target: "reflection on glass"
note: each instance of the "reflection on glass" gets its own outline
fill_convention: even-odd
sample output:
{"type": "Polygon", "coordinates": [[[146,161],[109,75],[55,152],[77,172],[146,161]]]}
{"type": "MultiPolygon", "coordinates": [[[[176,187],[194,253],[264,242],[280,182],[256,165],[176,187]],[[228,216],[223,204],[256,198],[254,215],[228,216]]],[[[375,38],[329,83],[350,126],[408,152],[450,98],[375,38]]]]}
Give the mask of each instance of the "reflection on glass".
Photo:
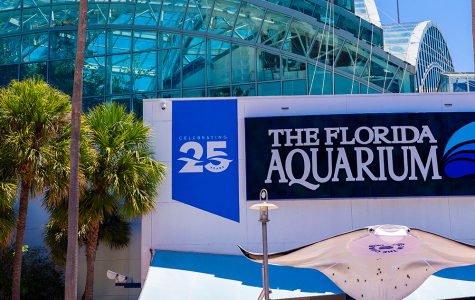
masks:
{"type": "Polygon", "coordinates": [[[0,66],[0,87],[6,87],[11,81],[12,80],[17,80],[18,78],[18,65],[8,65],[6,66],[0,66]]]}
{"type": "Polygon", "coordinates": [[[146,99],[151,99],[156,98],[156,97],[155,93],[150,93],[144,94],[146,93],[142,93],[140,94],[136,94],[132,96],[132,110],[136,115],[138,119],[142,119],[143,117],[143,100],[146,99]]]}
{"type": "Polygon", "coordinates": [[[49,83],[54,87],[60,90],[69,95],[72,95],[74,79],[75,59],[71,59],[67,60],[59,61],[54,61],[50,62],[49,73],[49,83]]]}
{"type": "Polygon", "coordinates": [[[111,4],[110,3],[108,24],[132,24],[132,22],[134,14],[134,5],[118,4],[111,4]]]}
{"type": "Polygon", "coordinates": [[[0,1],[0,10],[3,10],[16,9],[21,7],[21,0],[3,0],[5,1],[0,1]]]}
{"type": "Polygon", "coordinates": [[[135,53],[133,57],[133,91],[138,92],[148,91],[152,91],[156,90],[156,77],[157,73],[156,66],[156,52],[154,51],[152,52],[147,52],[135,53]]]}
{"type": "Polygon", "coordinates": [[[360,22],[357,23],[353,20],[351,20],[343,16],[340,16],[339,21],[338,19],[337,27],[341,28],[346,31],[352,33],[357,39],[359,36],[359,24],[360,22]]]}
{"type": "Polygon", "coordinates": [[[86,41],[85,56],[87,56],[104,55],[106,51],[105,52],[106,37],[106,33],[104,29],[99,29],[97,30],[87,30],[86,33],[86,41]]]}
{"type": "Polygon", "coordinates": [[[20,10],[14,10],[16,11],[1,12],[0,15],[0,34],[3,34],[13,32],[20,30],[20,10]]]}
{"type": "Polygon", "coordinates": [[[135,16],[134,25],[151,26],[157,26],[159,23],[160,13],[161,1],[151,0],[139,0],[135,7],[135,16]]]}
{"type": "Polygon", "coordinates": [[[290,81],[284,81],[283,84],[283,95],[305,95],[307,94],[306,87],[306,80],[294,80],[290,81]]]}
{"type": "Polygon", "coordinates": [[[49,27],[50,19],[50,10],[49,6],[47,7],[42,7],[27,9],[23,9],[23,23],[22,30],[31,30],[49,27]]]}
{"type": "Polygon", "coordinates": [[[88,26],[93,25],[97,25],[106,24],[107,20],[108,12],[108,4],[88,4],[87,24],[88,26]]]}
{"type": "Polygon", "coordinates": [[[257,63],[258,73],[258,81],[264,81],[279,80],[281,79],[280,72],[280,59],[279,55],[260,50],[258,49],[257,55],[258,59],[257,63]]]}
{"type": "Polygon", "coordinates": [[[401,68],[399,68],[393,81],[388,89],[391,93],[399,93],[404,79],[404,74],[405,70],[401,68]]]}
{"type": "Polygon", "coordinates": [[[251,96],[255,96],[256,95],[256,91],[255,84],[245,84],[241,85],[236,85],[232,87],[232,96],[243,97],[251,96]]]}
{"type": "Polygon", "coordinates": [[[335,90],[335,94],[352,94],[353,86],[353,82],[352,80],[342,76],[335,74],[334,76],[335,90]]]}
{"type": "Polygon", "coordinates": [[[61,5],[59,6],[52,6],[52,26],[73,26],[78,25],[79,13],[79,5],[61,5]]]}
{"type": "Polygon", "coordinates": [[[38,63],[34,63],[24,64],[20,65],[20,80],[25,80],[23,79],[31,78],[34,76],[39,76],[46,81],[47,77],[47,66],[46,62],[40,62],[38,63]]]}
{"type": "Polygon", "coordinates": [[[158,47],[159,49],[170,48],[178,48],[181,46],[180,41],[180,35],[176,34],[162,32],[158,32],[158,47]]]}
{"type": "Polygon", "coordinates": [[[361,28],[360,39],[363,40],[367,41],[370,45],[372,41],[372,39],[373,34],[372,30],[367,28],[363,26],[361,26],[361,28]]]}
{"type": "Polygon", "coordinates": [[[319,21],[325,24],[334,26],[335,22],[339,19],[339,14],[334,12],[334,10],[331,11],[326,8],[328,7],[323,7],[318,5],[317,4],[314,12],[313,17],[319,21]]]}
{"type": "Polygon", "coordinates": [[[270,0],[267,2],[270,2],[280,6],[287,7],[287,8],[290,7],[291,0],[270,0]]]}
{"type": "Polygon", "coordinates": [[[51,31],[51,51],[50,56],[52,59],[56,59],[71,58],[75,57],[76,53],[77,41],[77,31],[51,31]]]}
{"type": "Polygon", "coordinates": [[[192,87],[199,87],[205,85],[205,57],[206,53],[205,48],[206,44],[204,38],[193,37],[189,36],[183,36],[183,60],[182,58],[183,66],[183,88],[192,87]]]}
{"type": "Polygon", "coordinates": [[[27,7],[36,6],[46,5],[50,3],[50,0],[23,0],[23,7],[27,7]]]}
{"type": "Polygon", "coordinates": [[[107,33],[107,51],[110,55],[110,53],[117,53],[130,52],[131,48],[132,39],[131,34],[131,30],[109,29],[107,33]]]}
{"type": "Polygon", "coordinates": [[[106,72],[105,65],[105,57],[94,57],[92,58],[86,58],[84,62],[83,79],[83,96],[95,96],[104,95],[105,77],[106,72]]]}
{"type": "Polygon", "coordinates": [[[214,0],[190,0],[188,6],[186,13],[183,29],[188,30],[198,31],[205,32],[208,24],[209,17],[214,0]]]}
{"type": "Polygon", "coordinates": [[[309,95],[329,95],[333,94],[333,86],[332,73],[310,64],[308,64],[308,85],[309,95]]]}
{"type": "Polygon", "coordinates": [[[259,43],[280,49],[288,27],[290,20],[290,16],[289,16],[269,10],[268,10],[261,28],[260,34],[258,40],[259,43]]]}
{"type": "Polygon", "coordinates": [[[83,98],[82,103],[82,108],[83,112],[87,113],[88,112],[95,107],[105,102],[103,97],[96,97],[94,98],[83,98]]]}
{"type": "Polygon", "coordinates": [[[335,65],[335,68],[340,70],[351,74],[356,76],[360,76],[363,70],[364,66],[365,66],[370,55],[369,51],[349,41],[346,41],[341,51],[337,61],[335,65]]]}
{"type": "Polygon", "coordinates": [[[208,56],[207,61],[208,65],[207,72],[208,84],[209,86],[216,85],[224,85],[230,83],[230,48],[229,50],[230,44],[228,43],[215,40],[207,39],[208,46],[208,56]]]}
{"type": "Polygon", "coordinates": [[[315,8],[315,3],[305,0],[292,0],[290,8],[294,10],[296,10],[309,16],[312,16],[312,14],[315,8]]]}
{"type": "Polygon", "coordinates": [[[20,36],[16,36],[12,37],[4,38],[0,39],[0,65],[2,64],[17,63],[19,62],[20,54],[20,36]]]}
{"type": "Polygon", "coordinates": [[[29,62],[42,60],[46,60],[48,57],[49,48],[48,41],[48,35],[49,34],[46,32],[34,34],[26,35],[22,35],[22,62],[29,62]]]}
{"type": "Polygon", "coordinates": [[[367,65],[363,73],[362,78],[383,88],[384,88],[386,80],[388,81],[386,77],[389,77],[389,83],[397,69],[397,66],[391,63],[388,64],[388,61],[375,54],[372,54],[370,61],[367,65]]]}
{"type": "Polygon", "coordinates": [[[233,44],[232,49],[232,83],[240,83],[255,82],[255,48],[250,46],[245,46],[233,44]]]}
{"type": "Polygon", "coordinates": [[[283,72],[283,79],[289,79],[306,78],[306,66],[305,62],[300,61],[290,58],[286,57],[282,57],[283,67],[282,66],[283,72]]]}
{"type": "Polygon", "coordinates": [[[176,28],[181,28],[186,7],[187,1],[185,0],[163,0],[161,11],[160,24],[161,27],[176,28]]]}
{"type": "Polygon", "coordinates": [[[281,85],[280,80],[279,82],[275,82],[263,83],[258,84],[258,95],[261,96],[277,96],[281,95],[281,85]]]}
{"type": "Polygon", "coordinates": [[[130,93],[131,73],[131,54],[125,55],[115,55],[107,57],[107,64],[106,87],[106,94],[121,94],[130,93]]]}
{"type": "Polygon", "coordinates": [[[157,35],[156,31],[142,31],[134,30],[133,45],[133,49],[134,51],[138,51],[155,50],[157,46],[157,35]]]}
{"type": "Polygon", "coordinates": [[[309,58],[315,59],[319,62],[332,66],[341,46],[344,39],[328,31],[323,30],[319,30],[309,55],[309,58]]]}
{"type": "Polygon", "coordinates": [[[241,5],[234,30],[233,37],[238,38],[249,41],[254,41],[259,31],[265,11],[265,9],[259,6],[254,5],[243,1],[241,5]]]}
{"type": "Polygon", "coordinates": [[[303,56],[307,56],[309,48],[314,37],[318,29],[319,28],[296,18],[294,18],[292,22],[288,33],[282,49],[283,50],[299,55],[303,56]]]}
{"type": "Polygon", "coordinates": [[[181,88],[180,71],[180,62],[181,58],[179,49],[172,49],[166,50],[158,51],[158,71],[159,69],[158,78],[158,90],[171,89],[181,88]]]}
{"type": "Polygon", "coordinates": [[[206,96],[205,89],[192,89],[190,90],[183,90],[183,98],[195,98],[204,97],[206,96]]]}
{"type": "Polygon", "coordinates": [[[130,100],[130,96],[128,95],[125,95],[121,96],[112,96],[106,97],[106,102],[116,104],[125,107],[127,112],[130,112],[131,105],[130,100]]]}
{"type": "Polygon", "coordinates": [[[227,36],[231,36],[231,34],[236,17],[240,1],[236,0],[215,0],[213,12],[210,21],[208,32],[222,35],[227,36]]]}
{"type": "Polygon", "coordinates": [[[162,92],[158,92],[158,98],[181,98],[181,92],[179,91],[164,91],[162,92]]]}
{"type": "Polygon", "coordinates": [[[211,97],[229,97],[230,95],[230,90],[229,86],[225,87],[222,87],[208,88],[208,96],[211,97]]]}

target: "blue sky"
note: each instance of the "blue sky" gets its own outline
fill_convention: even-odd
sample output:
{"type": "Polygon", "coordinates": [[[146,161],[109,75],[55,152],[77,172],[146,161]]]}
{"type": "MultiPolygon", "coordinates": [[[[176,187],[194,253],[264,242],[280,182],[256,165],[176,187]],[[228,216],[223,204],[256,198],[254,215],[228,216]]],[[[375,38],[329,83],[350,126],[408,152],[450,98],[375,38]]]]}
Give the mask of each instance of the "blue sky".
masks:
{"type": "MultiPolygon", "coordinates": [[[[399,0],[401,23],[426,21],[431,20],[437,22],[447,42],[454,64],[456,71],[470,72],[474,72],[474,62],[471,23],[471,0],[465,0],[399,0]]],[[[381,20],[383,24],[388,24],[397,23],[397,9],[396,0],[375,0],[378,7],[381,20]]]]}

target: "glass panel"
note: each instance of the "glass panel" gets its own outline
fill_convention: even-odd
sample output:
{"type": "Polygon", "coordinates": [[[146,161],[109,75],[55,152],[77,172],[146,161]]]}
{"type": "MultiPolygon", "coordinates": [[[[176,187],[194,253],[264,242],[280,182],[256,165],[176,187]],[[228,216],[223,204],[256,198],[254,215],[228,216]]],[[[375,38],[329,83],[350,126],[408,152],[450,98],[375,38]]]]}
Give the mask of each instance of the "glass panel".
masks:
{"type": "Polygon", "coordinates": [[[389,89],[388,90],[392,93],[399,93],[400,91],[401,85],[403,81],[404,77],[404,69],[400,68],[397,72],[397,73],[389,89]]]}
{"type": "Polygon", "coordinates": [[[341,51],[337,61],[335,65],[335,68],[348,73],[359,77],[370,55],[369,51],[361,47],[359,47],[355,44],[349,41],[346,41],[341,51]],[[358,50],[358,54],[356,53],[358,50]]]}
{"type": "Polygon", "coordinates": [[[281,79],[280,72],[280,59],[279,55],[260,50],[258,48],[258,67],[257,65],[258,71],[258,81],[264,81],[279,80],[281,79]]]}
{"type": "Polygon", "coordinates": [[[231,34],[236,17],[239,6],[240,1],[236,0],[215,0],[215,3],[209,27],[208,32],[222,35],[227,36],[231,36],[231,34]]]}
{"type": "Polygon", "coordinates": [[[473,79],[469,79],[468,86],[469,84],[469,92],[474,92],[475,90],[475,81],[473,79]]]}
{"type": "Polygon", "coordinates": [[[452,78],[453,86],[453,92],[467,92],[468,90],[467,78],[452,78]]]}
{"type": "Polygon", "coordinates": [[[71,58],[75,57],[76,53],[77,43],[77,31],[51,31],[51,53],[50,55],[51,59],[56,59],[71,58]]]}
{"type": "Polygon", "coordinates": [[[157,97],[160,98],[181,98],[181,92],[179,91],[165,91],[163,92],[159,92],[157,97]]]}
{"type": "Polygon", "coordinates": [[[56,4],[71,3],[78,3],[81,1],[79,0],[53,0],[51,1],[53,5],[56,4]]]}
{"type": "Polygon", "coordinates": [[[3,34],[13,32],[20,30],[20,10],[16,10],[14,11],[4,12],[0,13],[0,34],[3,34]]]}
{"type": "Polygon", "coordinates": [[[255,82],[255,48],[250,46],[245,46],[233,44],[232,51],[232,83],[240,83],[255,82]]]}
{"type": "Polygon", "coordinates": [[[229,43],[208,39],[208,61],[207,59],[208,65],[207,72],[208,84],[209,86],[216,85],[224,85],[230,83],[230,48],[229,50],[230,44],[229,43]]]}
{"type": "Polygon", "coordinates": [[[34,76],[38,76],[38,75],[45,80],[47,79],[47,66],[46,62],[40,62],[38,63],[34,63],[24,64],[20,65],[20,80],[25,80],[23,79],[31,78],[34,76]]]}
{"type": "Polygon", "coordinates": [[[49,48],[48,41],[48,35],[47,31],[42,33],[26,35],[22,36],[22,62],[29,62],[42,60],[46,60],[48,57],[49,48]]]}
{"type": "Polygon", "coordinates": [[[88,7],[88,19],[87,24],[88,26],[93,25],[97,25],[106,24],[107,20],[108,12],[108,4],[89,4],[88,7]]]}
{"type": "Polygon", "coordinates": [[[78,25],[79,15],[79,5],[62,5],[60,6],[52,6],[52,26],[73,26],[78,25]]]}
{"type": "Polygon", "coordinates": [[[2,0],[4,1],[0,1],[0,10],[16,9],[21,7],[21,0],[2,0]]]}
{"type": "Polygon", "coordinates": [[[324,70],[320,68],[313,66],[315,65],[308,64],[308,75],[309,95],[329,95],[333,94],[332,73],[324,70]]]}
{"type": "Polygon", "coordinates": [[[395,64],[389,61],[386,68],[384,86],[385,89],[388,89],[390,83],[394,76],[395,76],[398,69],[398,66],[395,64]]]}
{"type": "MultiPolygon", "coordinates": [[[[386,74],[392,74],[385,72],[388,64],[386,60],[374,54],[373,54],[370,61],[364,70],[362,78],[383,88],[385,84],[385,78],[386,74]]],[[[396,72],[396,70],[393,71],[396,72]]]]}
{"type": "Polygon", "coordinates": [[[383,42],[382,35],[382,31],[381,34],[375,32],[377,27],[373,26],[373,32],[372,43],[375,45],[382,47],[384,43],[383,42]]]}
{"type": "Polygon", "coordinates": [[[155,50],[157,46],[157,32],[155,31],[140,31],[134,30],[133,35],[134,35],[133,42],[133,50],[136,51],[155,50]]]}
{"type": "Polygon", "coordinates": [[[143,94],[137,94],[132,96],[132,102],[133,108],[132,106],[132,111],[136,114],[137,118],[142,119],[143,117],[143,100],[146,99],[151,99],[156,98],[156,97],[155,93],[143,94]]]}
{"type": "Polygon", "coordinates": [[[158,53],[158,70],[161,71],[158,75],[158,90],[167,89],[171,89],[180,88],[180,70],[181,72],[180,63],[181,58],[180,55],[180,50],[176,49],[160,51],[158,53]]]}
{"type": "Polygon", "coordinates": [[[20,54],[20,39],[19,35],[14,37],[4,38],[0,39],[0,65],[12,63],[17,63],[19,62],[20,54]]]}
{"type": "Polygon", "coordinates": [[[50,4],[50,0],[23,0],[23,7],[39,6],[44,5],[50,4]]]}
{"type": "Polygon", "coordinates": [[[289,79],[306,78],[306,66],[305,62],[300,61],[292,59],[293,58],[282,57],[283,65],[283,79],[289,79]]]}
{"type": "Polygon", "coordinates": [[[336,74],[334,75],[335,87],[335,94],[352,94],[353,85],[353,81],[352,80],[336,74]]]}
{"type": "Polygon", "coordinates": [[[341,15],[336,26],[346,31],[352,33],[357,39],[359,36],[359,23],[357,23],[353,20],[351,20],[341,15]]]}
{"type": "Polygon", "coordinates": [[[292,22],[286,39],[282,50],[290,52],[303,56],[307,56],[309,48],[316,33],[319,28],[308,23],[295,18],[294,18],[292,22]]]}
{"type": "Polygon", "coordinates": [[[128,95],[124,95],[122,96],[118,96],[106,97],[106,102],[111,103],[113,103],[125,107],[127,112],[130,112],[130,96],[128,95]]]}
{"type": "Polygon", "coordinates": [[[86,48],[85,55],[88,56],[100,55],[104,55],[106,51],[105,49],[106,41],[106,35],[105,30],[101,29],[97,30],[87,30],[86,33],[86,48]]]}
{"type": "Polygon", "coordinates": [[[280,49],[287,30],[287,28],[291,18],[289,16],[272,11],[268,10],[261,28],[260,34],[258,40],[259,43],[280,49]]]}
{"type": "Polygon", "coordinates": [[[312,14],[315,8],[315,3],[305,0],[292,0],[290,8],[294,10],[296,10],[309,16],[312,16],[312,14]]]}
{"type": "Polygon", "coordinates": [[[203,32],[206,31],[207,26],[212,7],[214,0],[190,0],[188,6],[186,13],[184,25],[183,29],[203,32]]]}
{"type": "Polygon", "coordinates": [[[343,38],[340,37],[328,31],[320,30],[319,31],[313,45],[308,58],[315,59],[321,63],[328,64],[326,65],[332,66],[341,46],[343,42],[343,38]]]}
{"type": "Polygon", "coordinates": [[[354,12],[355,10],[354,4],[354,0],[336,0],[335,3],[337,5],[348,10],[349,11],[354,12]]]}
{"type": "Polygon", "coordinates": [[[105,57],[94,57],[92,58],[86,58],[84,63],[83,80],[83,96],[93,96],[104,95],[105,77],[106,72],[105,63],[105,57]]]}
{"type": "Polygon", "coordinates": [[[333,9],[331,14],[329,10],[327,10],[327,7],[324,7],[317,5],[316,6],[313,16],[315,18],[319,21],[325,24],[334,26],[339,17],[339,13],[334,13],[333,9]]]}
{"type": "Polygon", "coordinates": [[[95,107],[105,102],[103,97],[97,97],[95,98],[83,98],[82,103],[82,108],[83,112],[88,112],[95,107]]]}
{"type": "Polygon", "coordinates": [[[204,97],[206,96],[205,89],[193,89],[191,90],[183,90],[183,98],[197,98],[204,97]]]}
{"type": "Polygon", "coordinates": [[[133,87],[133,91],[137,92],[148,91],[156,91],[156,77],[157,73],[156,62],[156,51],[152,52],[143,52],[134,54],[133,66],[134,70],[133,74],[134,78],[133,87]]]}
{"type": "Polygon", "coordinates": [[[182,22],[183,22],[183,18],[186,8],[187,0],[163,0],[162,8],[161,11],[160,26],[164,27],[175,28],[181,28],[182,22]]]}
{"type": "Polygon", "coordinates": [[[363,26],[361,26],[361,30],[360,39],[363,40],[367,41],[370,45],[371,44],[372,38],[372,30],[367,28],[363,26]]]}
{"type": "Polygon", "coordinates": [[[280,6],[287,7],[287,8],[290,7],[291,1],[291,0],[268,0],[268,2],[273,3],[280,6]]]}
{"type": "Polygon", "coordinates": [[[134,12],[134,5],[118,4],[110,4],[110,12],[109,17],[108,24],[132,24],[134,12]]]}
{"type": "Polygon", "coordinates": [[[196,37],[187,36],[183,36],[183,80],[183,87],[199,87],[205,85],[205,53],[206,55],[205,46],[205,39],[196,37]]]}
{"type": "Polygon", "coordinates": [[[246,2],[242,2],[235,27],[233,37],[243,39],[243,40],[254,41],[259,31],[265,11],[265,9],[259,6],[254,5],[246,2]]]}
{"type": "Polygon", "coordinates": [[[130,93],[131,73],[131,54],[125,55],[116,55],[107,57],[107,66],[106,89],[106,94],[121,94],[130,93]]]}
{"type": "Polygon", "coordinates": [[[27,9],[23,9],[23,23],[22,30],[31,30],[49,27],[50,19],[50,6],[46,7],[43,7],[27,9]]]}
{"type": "Polygon", "coordinates": [[[370,88],[369,90],[369,94],[380,94],[382,93],[374,89],[370,88]]]}
{"type": "Polygon", "coordinates": [[[366,85],[360,84],[361,92],[361,94],[368,94],[368,87],[366,85]]]}
{"type": "Polygon", "coordinates": [[[72,95],[73,90],[74,76],[75,63],[75,59],[69,59],[71,60],[58,61],[54,61],[50,62],[49,73],[49,83],[54,87],[60,90],[69,95],[72,95]]]}
{"type": "Polygon", "coordinates": [[[283,95],[305,95],[307,94],[306,87],[306,80],[294,80],[290,81],[284,81],[283,84],[283,95]]]}
{"type": "Polygon", "coordinates": [[[180,39],[180,35],[176,34],[166,33],[159,32],[158,35],[158,47],[159,49],[166,48],[177,48],[181,47],[180,39]]]}
{"type": "Polygon", "coordinates": [[[109,29],[107,35],[107,53],[117,53],[130,52],[132,39],[131,36],[131,30],[109,29]]]}
{"type": "Polygon", "coordinates": [[[161,0],[155,1],[157,0],[139,0],[136,6],[135,11],[135,18],[134,23],[135,25],[150,26],[157,26],[159,22],[160,12],[161,0]]]}
{"type": "Polygon", "coordinates": [[[0,66],[0,87],[6,87],[11,81],[12,80],[18,80],[18,65],[11,65],[7,66],[0,66]]]}
{"type": "Polygon", "coordinates": [[[228,87],[217,87],[215,88],[209,88],[208,91],[208,96],[211,97],[229,97],[230,95],[230,88],[228,87]]]}
{"type": "Polygon", "coordinates": [[[240,97],[255,96],[256,94],[255,84],[248,84],[246,85],[237,85],[232,87],[232,95],[235,96],[240,97]]]}
{"type": "Polygon", "coordinates": [[[261,96],[280,96],[281,94],[281,85],[280,80],[279,82],[275,82],[265,83],[258,84],[258,95],[261,96]]]}

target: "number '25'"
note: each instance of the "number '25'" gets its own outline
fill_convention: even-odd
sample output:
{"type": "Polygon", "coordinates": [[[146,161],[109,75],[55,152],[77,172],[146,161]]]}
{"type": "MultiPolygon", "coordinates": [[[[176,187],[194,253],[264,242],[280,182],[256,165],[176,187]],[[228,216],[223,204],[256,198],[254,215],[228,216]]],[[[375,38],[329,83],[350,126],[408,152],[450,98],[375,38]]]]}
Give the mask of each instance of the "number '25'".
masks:
{"type": "MultiPolygon", "coordinates": [[[[219,162],[220,163],[216,165],[211,162],[203,166],[209,171],[216,173],[221,172],[227,169],[229,165],[232,160],[225,159],[217,156],[227,156],[226,152],[220,151],[215,150],[218,149],[226,149],[226,141],[216,141],[214,142],[207,142],[207,160],[219,162]]],[[[203,154],[203,148],[200,143],[194,142],[187,142],[180,147],[180,152],[184,153],[188,153],[189,150],[194,150],[193,159],[189,158],[181,158],[177,159],[187,162],[178,173],[198,173],[203,172],[203,167],[200,163],[204,162],[200,160],[203,154]]]]}

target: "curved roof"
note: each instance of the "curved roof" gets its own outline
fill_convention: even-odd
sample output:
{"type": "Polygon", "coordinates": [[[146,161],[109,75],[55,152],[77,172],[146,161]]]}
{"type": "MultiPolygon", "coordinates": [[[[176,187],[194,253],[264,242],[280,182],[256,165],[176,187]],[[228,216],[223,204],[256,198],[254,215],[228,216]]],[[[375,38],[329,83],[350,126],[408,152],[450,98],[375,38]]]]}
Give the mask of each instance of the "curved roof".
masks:
{"type": "Polygon", "coordinates": [[[373,0],[354,0],[355,4],[355,14],[360,17],[379,27],[382,27],[381,22],[375,1],[373,0]]]}

